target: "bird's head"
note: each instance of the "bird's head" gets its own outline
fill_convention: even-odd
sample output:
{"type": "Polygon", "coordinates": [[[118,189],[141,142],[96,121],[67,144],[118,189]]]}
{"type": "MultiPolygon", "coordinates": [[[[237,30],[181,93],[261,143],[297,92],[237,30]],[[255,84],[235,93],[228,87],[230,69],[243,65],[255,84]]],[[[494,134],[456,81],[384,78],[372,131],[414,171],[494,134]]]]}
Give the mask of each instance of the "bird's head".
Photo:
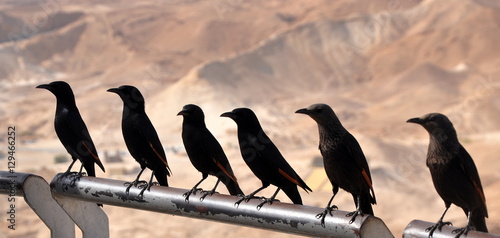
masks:
{"type": "Polygon", "coordinates": [[[48,84],[42,84],[37,86],[36,88],[41,88],[46,89],[53,93],[56,97],[57,98],[63,99],[67,98],[70,99],[74,99],[74,95],[72,90],[69,84],[63,81],[55,81],[48,84]]]}
{"type": "Polygon", "coordinates": [[[240,125],[240,123],[246,124],[258,122],[258,120],[255,114],[251,109],[247,108],[236,108],[230,112],[226,112],[222,114],[221,113],[221,117],[228,117],[232,119],[239,125],[240,125]]]}
{"type": "Polygon", "coordinates": [[[186,104],[182,109],[177,115],[181,115],[186,119],[191,119],[200,120],[200,118],[203,122],[204,116],[203,110],[198,106],[193,104],[186,104]]]}
{"type": "Polygon", "coordinates": [[[138,108],[142,107],[143,109],[145,101],[143,96],[139,90],[136,87],[128,85],[124,85],[117,88],[111,88],[106,91],[111,92],[118,94],[123,101],[125,105],[132,109],[134,108],[138,108]]]}
{"type": "Polygon", "coordinates": [[[319,104],[314,104],[309,106],[309,107],[297,110],[295,113],[305,114],[310,116],[313,119],[319,124],[325,125],[332,122],[338,121],[338,119],[331,107],[326,104],[318,103],[319,104]]]}
{"type": "Polygon", "coordinates": [[[456,138],[456,133],[454,127],[452,123],[448,118],[448,117],[440,113],[430,113],[420,117],[412,118],[407,120],[408,123],[413,123],[418,124],[425,128],[429,133],[432,136],[441,142],[447,140],[451,136],[456,138]]]}

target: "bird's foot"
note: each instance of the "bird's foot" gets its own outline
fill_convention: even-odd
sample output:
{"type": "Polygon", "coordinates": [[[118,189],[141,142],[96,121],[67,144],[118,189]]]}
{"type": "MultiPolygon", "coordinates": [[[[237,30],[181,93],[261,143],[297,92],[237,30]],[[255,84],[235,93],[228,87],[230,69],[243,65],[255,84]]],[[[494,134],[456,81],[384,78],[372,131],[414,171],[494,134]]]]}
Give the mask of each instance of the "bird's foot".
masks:
{"type": "Polygon", "coordinates": [[[446,222],[438,221],[436,224],[430,227],[429,227],[424,231],[429,232],[429,237],[432,237],[435,230],[441,231],[443,226],[448,225],[448,226],[452,226],[452,223],[450,222],[446,222]]]}
{"type": "Polygon", "coordinates": [[[70,187],[74,187],[76,186],[76,182],[80,180],[82,176],[80,173],[76,172],[70,172],[72,177],[71,180],[70,184],[69,185],[70,187]]]}
{"type": "MultiPolygon", "coordinates": [[[[138,194],[138,198],[139,197],[143,198],[145,190],[151,191],[150,190],[150,189],[152,185],[153,184],[148,184],[144,185],[141,185],[142,188],[140,193],[138,194]]],[[[138,187],[139,189],[139,186],[138,187]]]]}
{"type": "Polygon", "coordinates": [[[466,227],[453,230],[452,233],[453,234],[458,234],[454,237],[457,238],[458,238],[462,235],[463,235],[467,236],[468,232],[472,229],[471,228],[468,224],[466,227]]]}
{"type": "Polygon", "coordinates": [[[81,176],[87,176],[87,173],[85,172],[79,172],[78,175],[81,176]]]}
{"type": "Polygon", "coordinates": [[[146,186],[150,187],[148,186],[150,186],[148,182],[144,180],[139,180],[141,181],[137,181],[136,185],[135,185],[136,187],[141,189],[145,187],[146,186]]]}
{"type": "Polygon", "coordinates": [[[67,170],[69,171],[65,171],[63,174],[63,176],[66,176],[78,174],[78,172],[74,172],[67,170]]]}
{"type": "Polygon", "coordinates": [[[317,219],[321,219],[321,224],[324,228],[325,226],[325,225],[324,221],[327,214],[330,214],[330,216],[333,216],[332,212],[335,210],[338,210],[338,207],[335,205],[333,205],[329,207],[326,207],[324,211],[320,213],[319,212],[316,216],[317,219]]]}
{"type": "Polygon", "coordinates": [[[365,215],[360,211],[358,210],[351,212],[347,214],[346,213],[346,217],[348,217],[352,216],[352,217],[349,222],[349,224],[352,224],[355,220],[358,215],[363,216],[365,215]]]}
{"type": "Polygon", "coordinates": [[[131,182],[127,182],[123,184],[128,187],[126,189],[125,191],[128,196],[129,192],[129,191],[132,186],[138,187],[139,185],[142,189],[144,185],[142,184],[147,184],[147,181],[141,180],[142,181],[136,180],[135,180],[131,182]]]}
{"type": "Polygon", "coordinates": [[[246,201],[244,202],[249,202],[251,198],[252,199],[257,198],[261,199],[263,197],[258,197],[251,195],[238,194],[237,197],[239,197],[239,200],[235,202],[234,206],[238,207],[241,202],[246,201]]]}
{"type": "Polygon", "coordinates": [[[203,189],[199,188],[195,188],[197,187],[193,188],[182,195],[185,197],[185,201],[188,202],[189,200],[190,195],[192,194],[196,194],[197,191],[203,191],[203,189]]]}
{"type": "Polygon", "coordinates": [[[448,225],[448,226],[452,226],[452,223],[450,222],[446,222],[438,221],[436,224],[430,227],[426,228],[425,232],[429,232],[429,237],[432,237],[433,234],[436,229],[439,231],[441,231],[443,226],[448,225]]]}
{"type": "Polygon", "coordinates": [[[262,202],[261,203],[257,205],[257,210],[260,210],[264,204],[269,203],[267,204],[272,204],[274,202],[280,202],[280,200],[272,198],[268,198],[262,197],[260,199],[262,202]]]}
{"type": "Polygon", "coordinates": [[[206,196],[211,196],[215,193],[219,193],[214,190],[210,190],[206,191],[204,190],[202,191],[203,195],[200,197],[200,201],[203,201],[204,200],[206,196]]]}

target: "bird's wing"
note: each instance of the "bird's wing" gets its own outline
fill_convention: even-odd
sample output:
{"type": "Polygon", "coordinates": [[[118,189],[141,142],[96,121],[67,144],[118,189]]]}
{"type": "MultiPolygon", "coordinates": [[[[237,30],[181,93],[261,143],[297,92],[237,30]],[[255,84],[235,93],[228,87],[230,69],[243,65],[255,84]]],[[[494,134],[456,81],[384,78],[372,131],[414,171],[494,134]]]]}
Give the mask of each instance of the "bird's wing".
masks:
{"type": "Polygon", "coordinates": [[[488,216],[485,197],[480,179],[477,169],[472,158],[462,145],[461,147],[460,145],[459,156],[461,168],[465,174],[465,177],[469,180],[476,190],[477,194],[480,196],[485,216],[488,217],[488,216]]]}
{"type": "Polygon", "coordinates": [[[85,149],[94,159],[96,164],[104,171],[105,171],[104,167],[98,156],[95,146],[91,138],[87,128],[82,118],[78,111],[74,112],[69,112],[67,116],[67,122],[66,120],[67,125],[70,130],[69,132],[73,138],[77,138],[78,142],[81,142],[85,149]]]}
{"type": "Polygon", "coordinates": [[[203,133],[203,137],[202,139],[203,143],[201,143],[201,148],[204,152],[215,164],[224,173],[231,179],[235,182],[237,181],[236,177],[235,177],[229,162],[221,146],[213,135],[207,129],[205,133],[203,133]]]}
{"type": "Polygon", "coordinates": [[[266,134],[262,132],[262,133],[257,140],[252,141],[252,145],[257,153],[264,158],[265,162],[268,163],[271,168],[276,168],[280,174],[288,180],[307,191],[312,191],[292,168],[279,151],[278,149],[266,134]]]}
{"type": "Polygon", "coordinates": [[[346,146],[349,153],[358,167],[360,171],[360,172],[371,190],[374,203],[376,203],[376,200],[372,182],[372,180],[368,164],[363,152],[359,144],[355,138],[354,138],[350,133],[345,136],[344,141],[344,146],[346,146]]]}
{"type": "Polygon", "coordinates": [[[137,123],[136,126],[137,131],[143,138],[147,144],[152,150],[157,157],[166,167],[170,173],[166,174],[170,176],[171,171],[168,165],[165,153],[157,133],[149,119],[149,118],[145,117],[144,123],[137,123]]]}

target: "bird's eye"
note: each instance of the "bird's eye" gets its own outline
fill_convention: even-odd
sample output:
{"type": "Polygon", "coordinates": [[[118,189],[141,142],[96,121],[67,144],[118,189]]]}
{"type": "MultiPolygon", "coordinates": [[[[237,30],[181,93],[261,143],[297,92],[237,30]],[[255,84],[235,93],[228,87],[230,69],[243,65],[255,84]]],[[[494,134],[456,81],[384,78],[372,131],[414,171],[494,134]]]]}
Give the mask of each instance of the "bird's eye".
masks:
{"type": "Polygon", "coordinates": [[[322,108],[318,108],[314,110],[317,112],[315,113],[321,113],[322,112],[322,108]]]}

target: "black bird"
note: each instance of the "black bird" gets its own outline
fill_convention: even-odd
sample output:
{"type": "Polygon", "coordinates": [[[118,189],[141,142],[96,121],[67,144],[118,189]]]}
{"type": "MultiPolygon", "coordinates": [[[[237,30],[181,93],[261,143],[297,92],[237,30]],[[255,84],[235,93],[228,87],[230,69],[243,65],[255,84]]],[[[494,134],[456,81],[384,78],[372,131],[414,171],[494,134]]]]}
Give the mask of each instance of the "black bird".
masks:
{"type": "Polygon", "coordinates": [[[198,105],[189,104],[184,106],[182,110],[177,115],[183,115],[182,134],[182,138],[186,151],[191,162],[196,169],[202,173],[202,179],[189,191],[184,194],[187,201],[192,193],[198,190],[197,186],[208,177],[209,174],[217,177],[218,179],[214,187],[211,191],[205,193],[200,199],[202,199],[214,193],[220,181],[222,181],[226,186],[231,195],[239,195],[243,193],[238,184],[235,176],[232,170],[228,160],[221,146],[216,139],[208,129],[205,124],[203,111],[198,105]]]}
{"type": "Polygon", "coordinates": [[[124,103],[122,119],[122,132],[127,147],[130,153],[141,166],[141,170],[134,181],[127,187],[126,191],[127,195],[131,186],[138,186],[140,176],[146,167],[153,171],[149,181],[139,194],[139,197],[143,195],[144,191],[152,186],[153,174],[161,186],[168,186],[167,176],[170,176],[171,171],[168,165],[166,156],[156,131],[145,112],[145,103],[144,98],[138,89],[133,86],[125,85],[116,88],[111,88],[106,91],[118,94],[124,103]]]}
{"type": "Polygon", "coordinates": [[[319,133],[319,149],[322,155],[326,173],[333,187],[333,195],[323,213],[318,214],[317,217],[321,219],[321,223],[324,227],[324,220],[327,214],[338,207],[331,204],[339,189],[339,187],[352,194],[356,207],[356,211],[349,213],[348,216],[352,216],[350,223],[354,221],[357,215],[369,214],[374,215],[372,207],[372,204],[376,204],[376,200],[369,167],[363,152],[358,142],[343,126],[331,107],[325,104],[314,104],[306,108],[297,110],[296,113],[300,113],[308,115],[317,122],[319,133]]]}
{"type": "Polygon", "coordinates": [[[46,89],[53,93],[56,96],[57,102],[55,117],[55,130],[59,139],[67,151],[72,157],[73,161],[67,169],[66,174],[70,173],[71,168],[78,158],[82,164],[78,174],[82,175],[82,169],[84,166],[88,176],[95,176],[95,170],[94,166],[95,162],[105,173],[105,169],[98,156],[96,149],[85,124],[76,105],[75,98],[72,89],[66,82],[60,81],[55,81],[48,84],[39,85],[35,88],[41,88],[46,89]]]}
{"type": "Polygon", "coordinates": [[[485,220],[488,216],[485,197],[478,172],[472,158],[458,140],[457,134],[451,121],[445,115],[438,113],[431,113],[418,118],[411,118],[407,122],[419,124],[425,128],[430,136],[426,164],[430,171],[434,186],[440,196],[444,201],[446,208],[439,220],[434,226],[428,228],[430,238],[436,229],[441,230],[442,226],[452,224],[443,220],[444,216],[452,203],[462,208],[468,218],[466,227],[452,231],[459,237],[463,234],[467,235],[468,231],[474,228],[478,231],[488,232],[485,220]]]}
{"type": "Polygon", "coordinates": [[[283,190],[287,196],[291,199],[294,204],[302,204],[302,200],[297,188],[298,185],[306,191],[312,191],[286,161],[277,148],[263,130],[256,116],[253,111],[247,108],[238,108],[230,112],[223,113],[221,117],[228,117],[232,119],[236,122],[238,129],[237,133],[240,147],[240,151],[244,160],[251,170],[262,182],[262,187],[239,200],[236,204],[240,203],[244,200],[249,201],[258,192],[272,184],[279,187],[270,199],[266,199],[256,207],[259,209],[267,202],[271,204],[279,191],[283,190]]]}

